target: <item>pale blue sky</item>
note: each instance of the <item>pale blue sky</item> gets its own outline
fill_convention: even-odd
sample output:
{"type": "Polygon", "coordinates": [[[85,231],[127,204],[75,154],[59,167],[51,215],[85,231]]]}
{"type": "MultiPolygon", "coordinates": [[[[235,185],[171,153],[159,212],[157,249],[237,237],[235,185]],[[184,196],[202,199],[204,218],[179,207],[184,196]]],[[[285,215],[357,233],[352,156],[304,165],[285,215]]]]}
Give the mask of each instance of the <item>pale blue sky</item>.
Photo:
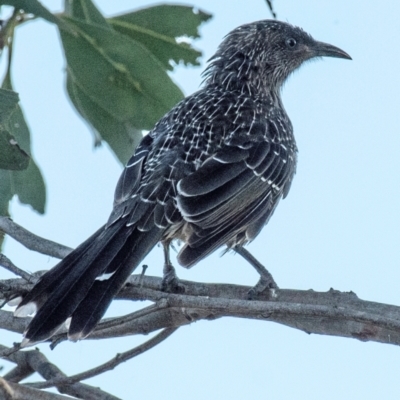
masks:
{"type": "MultiPolygon", "coordinates": [[[[353,61],[330,59],[307,64],[288,81],[283,93],[284,103],[293,124],[300,152],[298,171],[288,198],[282,202],[269,224],[249,248],[266,265],[282,288],[353,291],[363,299],[400,305],[400,214],[398,210],[400,190],[400,123],[399,118],[400,4],[392,0],[377,5],[376,1],[274,0],[279,19],[301,26],[315,38],[340,47],[353,57],[353,61]]],[[[346,339],[311,335],[275,324],[235,319],[225,319],[211,322],[200,322],[181,329],[160,346],[100,377],[87,381],[124,399],[215,399],[222,396],[233,400],[248,399],[398,399],[400,395],[398,368],[400,351],[397,347],[346,339]]],[[[17,222],[38,234],[74,247],[105,222],[110,211],[114,189],[121,167],[105,147],[93,150],[91,133],[69,104],[64,88],[64,61],[55,27],[39,19],[18,30],[15,46],[14,82],[32,132],[34,154],[44,174],[48,190],[47,214],[42,218],[14,201],[11,213],[17,222]]],[[[178,68],[173,77],[187,95],[198,89],[203,67],[226,33],[240,24],[271,17],[264,0],[230,1],[192,0],[193,4],[213,14],[214,18],[201,28],[202,38],[195,45],[204,52],[202,68],[178,68]]],[[[45,344],[37,346],[68,374],[82,371],[138,344],[148,337],[131,337],[115,341],[64,343],[51,353],[45,344]]],[[[258,277],[243,260],[230,254],[220,258],[217,252],[191,270],[178,269],[179,276],[189,280],[254,284],[258,277]]],[[[12,240],[6,240],[6,254],[20,267],[32,271],[51,267],[57,260],[30,252],[12,240]]],[[[107,16],[156,3],[148,1],[97,0],[96,4],[107,16]]],[[[156,249],[148,257],[149,275],[161,275],[162,249],[156,249]]],[[[121,313],[132,310],[135,305],[116,303],[111,310],[121,313]]],[[[55,12],[61,9],[61,0],[47,0],[42,3],[55,12]]],[[[2,334],[2,343],[11,345],[19,336],[2,334]]]]}

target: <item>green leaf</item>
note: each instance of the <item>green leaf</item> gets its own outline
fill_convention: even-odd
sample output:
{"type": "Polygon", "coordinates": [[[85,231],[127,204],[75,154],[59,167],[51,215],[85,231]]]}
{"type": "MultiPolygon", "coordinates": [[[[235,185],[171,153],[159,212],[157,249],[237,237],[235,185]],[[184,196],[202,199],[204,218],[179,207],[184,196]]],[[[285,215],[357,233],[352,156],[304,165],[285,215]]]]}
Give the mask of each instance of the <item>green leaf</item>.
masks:
{"type": "Polygon", "coordinates": [[[61,29],[61,36],[67,60],[68,67],[74,78],[74,82],[90,99],[95,104],[108,113],[120,123],[130,122],[137,129],[151,129],[156,121],[176,104],[183,96],[180,90],[170,79],[161,63],[141,44],[121,34],[99,26],[69,18],[64,19],[76,33],[73,35],[61,29]]]}
{"type": "MultiPolygon", "coordinates": [[[[8,212],[9,203],[13,196],[11,191],[10,178],[11,173],[12,172],[0,169],[0,216],[9,216],[9,210],[8,212]]],[[[1,252],[4,241],[5,235],[0,229],[0,250],[1,252]]]]}
{"type": "Polygon", "coordinates": [[[43,215],[45,206],[46,196],[45,187],[42,176],[39,169],[33,161],[31,161],[27,170],[25,171],[9,171],[0,169],[0,215],[4,216],[8,216],[9,214],[8,210],[9,204],[14,195],[17,195],[21,203],[29,205],[36,211],[43,215]]]}
{"type": "Polygon", "coordinates": [[[114,29],[119,32],[128,36],[144,45],[163,65],[165,69],[172,70],[173,66],[169,63],[171,59],[178,65],[181,61],[186,65],[199,65],[198,59],[202,53],[194,49],[187,43],[178,43],[175,39],[127,22],[114,19],[111,22],[114,29]]]}
{"type": "MultiPolygon", "coordinates": [[[[46,194],[45,184],[41,173],[33,158],[31,156],[28,168],[23,171],[13,171],[11,175],[13,194],[17,195],[21,203],[29,205],[36,211],[41,214],[45,212],[46,194]]],[[[18,105],[17,109],[12,115],[9,121],[9,125],[14,127],[12,131],[22,148],[29,154],[31,153],[30,144],[30,133],[21,109],[18,105]]]]}
{"type": "Polygon", "coordinates": [[[0,121],[1,125],[4,121],[8,120],[11,115],[16,108],[19,101],[19,97],[17,93],[12,91],[13,90],[0,89],[0,121]]]}
{"type": "Polygon", "coordinates": [[[8,171],[0,168],[0,215],[5,216],[9,215],[8,210],[9,203],[14,195],[18,196],[20,202],[24,204],[29,205],[36,211],[41,214],[44,214],[46,201],[46,193],[44,181],[41,172],[33,160],[31,160],[27,169],[23,171],[8,171]]]}
{"type": "Polygon", "coordinates": [[[201,11],[197,11],[192,7],[182,6],[161,5],[122,15],[109,19],[110,23],[115,30],[128,36],[135,40],[140,42],[150,50],[163,64],[166,69],[172,69],[170,62],[171,59],[177,64],[182,62],[186,65],[199,65],[198,59],[202,54],[190,46],[190,44],[183,42],[178,42],[177,39],[183,36],[194,38],[199,37],[198,28],[200,24],[211,18],[211,15],[201,11]]]}
{"type": "Polygon", "coordinates": [[[0,0],[0,5],[8,5],[14,7],[15,9],[19,9],[23,10],[27,13],[33,14],[36,16],[41,17],[52,23],[59,24],[60,20],[42,5],[39,1],[35,0],[0,0]]]}
{"type": "Polygon", "coordinates": [[[22,170],[27,168],[29,163],[30,158],[26,151],[24,151],[14,134],[15,126],[12,116],[17,110],[19,98],[17,93],[10,90],[0,89],[0,168],[11,170],[22,170]]]}
{"type": "Polygon", "coordinates": [[[207,14],[195,11],[192,7],[176,6],[159,6],[118,17],[106,21],[90,0],[65,0],[65,11],[69,16],[62,18],[68,26],[68,30],[60,29],[61,36],[67,61],[67,91],[75,107],[82,117],[94,128],[95,143],[105,140],[121,162],[126,163],[138,142],[142,137],[141,130],[150,128],[183,97],[182,93],[169,77],[165,70],[172,68],[170,61],[196,65],[201,54],[186,43],[178,43],[176,36],[198,37],[198,26],[211,17],[207,14]],[[148,18],[157,18],[161,21],[148,29],[145,25],[148,18]]]}
{"type": "Polygon", "coordinates": [[[45,214],[46,194],[45,184],[40,170],[32,159],[26,171],[13,171],[11,179],[12,179],[14,188],[14,194],[18,195],[19,201],[23,204],[30,205],[34,210],[41,214],[45,214]]]}
{"type": "Polygon", "coordinates": [[[110,22],[113,23],[113,20],[122,21],[142,27],[169,37],[177,37],[186,36],[192,38],[196,38],[200,37],[198,29],[201,24],[209,20],[212,16],[205,12],[188,6],[172,5],[158,5],[133,12],[121,15],[111,19],[110,22]]]}
{"type": "Polygon", "coordinates": [[[103,26],[105,28],[112,29],[109,25],[106,20],[100,12],[95,6],[92,1],[88,0],[65,0],[65,14],[76,19],[84,20],[84,21],[103,26]]]}
{"type": "MultiPolygon", "coordinates": [[[[8,215],[8,205],[13,196],[17,195],[20,201],[24,204],[32,205],[33,209],[42,214],[44,213],[46,196],[44,181],[39,169],[30,155],[30,133],[22,111],[18,104],[5,123],[6,130],[12,134],[12,140],[16,141],[27,160],[25,170],[21,171],[9,171],[5,169],[0,169],[0,215],[8,215]]],[[[3,88],[12,89],[10,75],[8,74],[3,83],[3,88]]],[[[3,99],[2,95],[7,95],[7,91],[15,94],[18,100],[18,95],[10,90],[0,89],[0,99],[3,99]]],[[[0,160],[1,162],[3,146],[0,143],[0,160]]],[[[3,105],[3,101],[0,100],[0,109],[3,105]]],[[[8,150],[6,156],[10,156],[8,150]]],[[[0,161],[1,168],[5,168],[2,165],[0,161]]],[[[8,94],[11,99],[10,93],[8,94]]]]}
{"type": "Polygon", "coordinates": [[[10,170],[23,170],[27,168],[29,164],[30,157],[26,152],[22,150],[18,143],[15,139],[9,132],[5,130],[1,130],[0,126],[0,168],[10,170]]]}
{"type": "Polygon", "coordinates": [[[14,194],[12,186],[12,172],[0,168],[0,215],[5,216],[9,216],[8,209],[9,203],[12,198],[14,194]]]}
{"type": "Polygon", "coordinates": [[[120,122],[115,118],[100,107],[94,102],[90,98],[75,82],[69,71],[67,74],[67,91],[74,105],[83,118],[87,120],[92,125],[96,132],[96,141],[99,137],[106,141],[123,165],[128,161],[142,137],[141,131],[135,128],[129,121],[125,122],[120,122]]]}

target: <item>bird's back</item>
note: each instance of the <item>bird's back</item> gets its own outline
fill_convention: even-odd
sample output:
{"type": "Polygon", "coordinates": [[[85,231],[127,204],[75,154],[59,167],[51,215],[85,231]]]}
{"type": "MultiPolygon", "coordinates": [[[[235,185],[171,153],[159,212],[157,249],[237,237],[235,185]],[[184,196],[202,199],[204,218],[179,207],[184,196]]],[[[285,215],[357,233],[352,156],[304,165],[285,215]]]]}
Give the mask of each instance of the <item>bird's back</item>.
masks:
{"type": "Polygon", "coordinates": [[[178,258],[182,265],[191,266],[218,247],[226,243],[232,246],[252,240],[270,216],[280,198],[286,195],[295,170],[297,150],[292,131],[292,126],[279,100],[271,96],[254,96],[245,90],[228,90],[217,85],[207,85],[203,89],[181,101],[178,105],[162,118],[137,150],[133,158],[143,153],[143,146],[147,149],[146,157],[136,175],[129,179],[140,182],[132,194],[132,182],[126,179],[121,181],[126,188],[126,195],[121,187],[117,189],[118,196],[125,200],[118,206],[126,210],[118,215],[127,219],[128,224],[136,223],[139,218],[143,230],[149,229],[153,224],[165,230],[164,239],[180,238],[186,243],[178,258]]]}

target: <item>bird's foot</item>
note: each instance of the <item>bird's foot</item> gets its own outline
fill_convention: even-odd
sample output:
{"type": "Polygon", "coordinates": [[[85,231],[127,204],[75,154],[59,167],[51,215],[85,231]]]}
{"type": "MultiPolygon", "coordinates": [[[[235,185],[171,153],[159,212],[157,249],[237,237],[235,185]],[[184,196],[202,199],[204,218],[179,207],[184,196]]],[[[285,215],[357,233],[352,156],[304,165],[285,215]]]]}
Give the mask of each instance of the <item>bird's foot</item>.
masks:
{"type": "Polygon", "coordinates": [[[265,271],[261,276],[257,284],[247,292],[247,297],[249,300],[253,300],[257,298],[263,292],[268,289],[272,292],[274,289],[278,289],[278,286],[270,273],[266,270],[265,271]]]}
{"type": "Polygon", "coordinates": [[[237,246],[234,250],[253,266],[260,276],[258,283],[251,289],[248,292],[247,299],[252,300],[256,298],[263,292],[267,289],[278,289],[278,286],[275,281],[271,273],[247,250],[241,246],[237,246]]]}
{"type": "Polygon", "coordinates": [[[185,289],[184,285],[181,284],[179,279],[176,274],[175,269],[171,264],[165,264],[164,267],[164,273],[161,285],[161,290],[165,292],[180,294],[184,293],[185,289]]]}

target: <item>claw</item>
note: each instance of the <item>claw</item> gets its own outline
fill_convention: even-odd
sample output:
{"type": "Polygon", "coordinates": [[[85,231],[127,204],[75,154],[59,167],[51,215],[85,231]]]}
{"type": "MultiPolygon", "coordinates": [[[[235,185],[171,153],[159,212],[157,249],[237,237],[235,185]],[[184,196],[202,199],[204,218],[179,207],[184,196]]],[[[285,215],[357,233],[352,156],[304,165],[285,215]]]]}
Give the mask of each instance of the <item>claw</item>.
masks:
{"type": "Polygon", "coordinates": [[[278,286],[272,277],[272,275],[268,274],[271,276],[261,276],[260,280],[258,282],[254,287],[249,290],[247,296],[248,300],[253,300],[255,299],[262,293],[266,290],[271,290],[271,292],[274,292],[274,289],[278,289],[278,286]]]}
{"type": "Polygon", "coordinates": [[[257,284],[251,289],[248,292],[247,299],[252,300],[256,298],[263,292],[267,289],[278,289],[278,286],[275,281],[271,274],[251,253],[247,250],[240,246],[235,247],[235,251],[239,254],[254,267],[259,274],[260,278],[257,284]]]}
{"type": "Polygon", "coordinates": [[[167,292],[179,294],[181,294],[185,292],[185,287],[181,284],[179,279],[176,274],[174,267],[170,264],[165,264],[164,267],[164,274],[161,285],[161,290],[167,292]]]}

